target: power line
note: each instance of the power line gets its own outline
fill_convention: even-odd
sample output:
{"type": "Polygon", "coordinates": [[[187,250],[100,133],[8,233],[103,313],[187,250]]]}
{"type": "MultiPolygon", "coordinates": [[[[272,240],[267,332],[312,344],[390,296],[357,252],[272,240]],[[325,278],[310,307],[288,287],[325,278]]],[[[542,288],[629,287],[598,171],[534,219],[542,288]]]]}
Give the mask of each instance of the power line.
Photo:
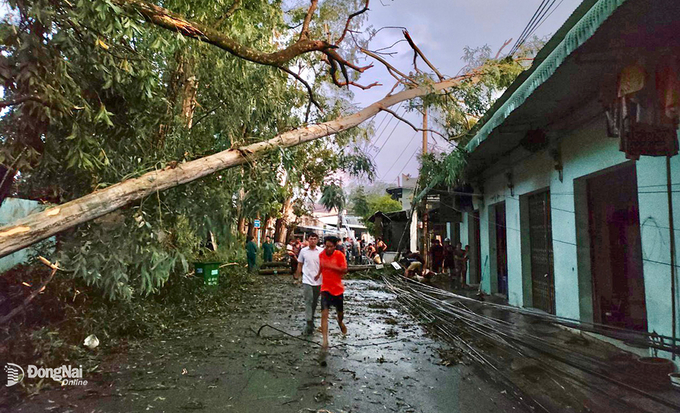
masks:
{"type": "MultiPolygon", "coordinates": [[[[379,150],[376,154],[374,158],[375,159],[381,152],[385,145],[389,140],[396,129],[399,125],[399,122],[397,122],[397,123],[386,139],[382,146],[381,146],[379,150]]],[[[403,114],[402,115],[403,117],[403,114]]]]}
{"type": "Polygon", "coordinates": [[[414,152],[409,159],[404,165],[397,175],[398,176],[402,175],[401,174],[408,165],[413,157],[415,156],[416,152],[414,152]]]}
{"type": "Polygon", "coordinates": [[[516,53],[519,49],[535,32],[554,12],[562,4],[563,0],[561,0],[555,6],[556,0],[543,0],[536,12],[525,28],[515,44],[511,50],[510,55],[516,53]]]}
{"type": "Polygon", "coordinates": [[[543,7],[544,7],[548,0],[542,0],[541,4],[538,7],[534,14],[529,21],[525,27],[510,51],[510,55],[512,55],[516,52],[523,37],[528,30],[530,25],[531,25],[543,7]]]}
{"type": "Polygon", "coordinates": [[[552,0],[543,11],[539,16],[533,23],[528,32],[527,32],[522,40],[519,45],[520,46],[528,39],[535,30],[537,26],[541,23],[547,14],[553,7],[557,0],[552,0]]]}
{"type": "Polygon", "coordinates": [[[402,156],[406,150],[411,144],[417,135],[419,131],[416,131],[409,142],[404,148],[400,154],[395,160],[391,166],[387,171],[384,175],[383,173],[382,179],[384,179],[391,170],[402,156]]]}
{"type": "Polygon", "coordinates": [[[534,33],[543,23],[544,22],[557,10],[564,0],[560,0],[560,2],[555,7],[545,18],[534,30],[534,33]]]}
{"type": "MultiPolygon", "coordinates": [[[[396,117],[392,116],[389,115],[392,115],[386,112],[386,117],[389,116],[390,116],[390,119],[378,136],[375,141],[376,147],[380,138],[387,129],[392,122],[392,121],[396,119],[396,117]]],[[[395,110],[395,112],[399,111],[400,108],[403,102],[399,104],[395,110]]]]}

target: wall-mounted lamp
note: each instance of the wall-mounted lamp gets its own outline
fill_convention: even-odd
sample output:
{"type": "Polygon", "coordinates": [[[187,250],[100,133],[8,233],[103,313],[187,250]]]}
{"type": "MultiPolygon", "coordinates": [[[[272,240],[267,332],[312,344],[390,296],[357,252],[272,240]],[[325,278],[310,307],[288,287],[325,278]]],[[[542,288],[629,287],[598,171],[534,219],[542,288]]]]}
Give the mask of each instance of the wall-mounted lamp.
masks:
{"type": "Polygon", "coordinates": [[[512,198],[513,196],[514,198],[514,191],[513,176],[512,171],[510,171],[506,173],[505,176],[507,180],[507,186],[510,190],[512,198]]]}
{"type": "Polygon", "coordinates": [[[557,172],[558,170],[559,178],[560,182],[563,182],[563,167],[561,157],[561,152],[558,148],[554,148],[549,151],[549,153],[554,162],[554,168],[557,172]]]}

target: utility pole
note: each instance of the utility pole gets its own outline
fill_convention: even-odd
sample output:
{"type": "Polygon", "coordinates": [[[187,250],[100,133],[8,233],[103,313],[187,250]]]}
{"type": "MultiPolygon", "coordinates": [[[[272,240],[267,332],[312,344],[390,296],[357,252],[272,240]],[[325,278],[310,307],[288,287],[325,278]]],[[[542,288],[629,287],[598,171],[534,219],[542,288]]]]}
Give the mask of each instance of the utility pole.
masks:
{"type": "MultiPolygon", "coordinates": [[[[428,229],[427,193],[423,198],[423,243],[422,254],[425,261],[424,266],[424,270],[428,269],[429,261],[428,229]]],[[[428,125],[427,110],[428,109],[424,108],[423,113],[423,123],[422,127],[423,131],[422,140],[422,155],[425,156],[428,152],[428,140],[427,131],[428,125]]]]}

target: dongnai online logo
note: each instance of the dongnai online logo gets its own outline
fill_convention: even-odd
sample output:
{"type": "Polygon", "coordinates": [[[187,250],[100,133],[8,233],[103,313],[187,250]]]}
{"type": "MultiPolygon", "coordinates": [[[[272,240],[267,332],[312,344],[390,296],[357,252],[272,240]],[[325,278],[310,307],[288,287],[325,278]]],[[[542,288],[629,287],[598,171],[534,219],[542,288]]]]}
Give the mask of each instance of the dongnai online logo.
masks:
{"type": "Polygon", "coordinates": [[[4,368],[7,373],[7,382],[6,387],[11,387],[21,382],[25,377],[32,378],[50,378],[55,381],[59,382],[62,386],[71,385],[87,385],[87,380],[82,380],[83,376],[82,371],[82,365],[77,368],[65,365],[55,368],[50,368],[38,367],[34,365],[29,365],[27,369],[27,374],[25,374],[24,369],[19,365],[12,363],[7,363],[4,368]]]}

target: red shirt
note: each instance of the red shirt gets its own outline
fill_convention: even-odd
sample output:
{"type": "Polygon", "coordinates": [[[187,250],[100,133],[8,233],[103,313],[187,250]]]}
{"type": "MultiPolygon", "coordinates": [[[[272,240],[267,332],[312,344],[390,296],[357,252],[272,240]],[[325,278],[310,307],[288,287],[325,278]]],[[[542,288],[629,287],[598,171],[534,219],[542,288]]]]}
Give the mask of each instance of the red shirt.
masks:
{"type": "Polygon", "coordinates": [[[322,277],[321,291],[326,291],[335,296],[341,295],[344,291],[344,287],[342,283],[342,273],[338,271],[324,267],[329,264],[346,269],[347,265],[344,254],[336,250],[329,256],[324,249],[320,254],[320,262],[322,277]]]}

